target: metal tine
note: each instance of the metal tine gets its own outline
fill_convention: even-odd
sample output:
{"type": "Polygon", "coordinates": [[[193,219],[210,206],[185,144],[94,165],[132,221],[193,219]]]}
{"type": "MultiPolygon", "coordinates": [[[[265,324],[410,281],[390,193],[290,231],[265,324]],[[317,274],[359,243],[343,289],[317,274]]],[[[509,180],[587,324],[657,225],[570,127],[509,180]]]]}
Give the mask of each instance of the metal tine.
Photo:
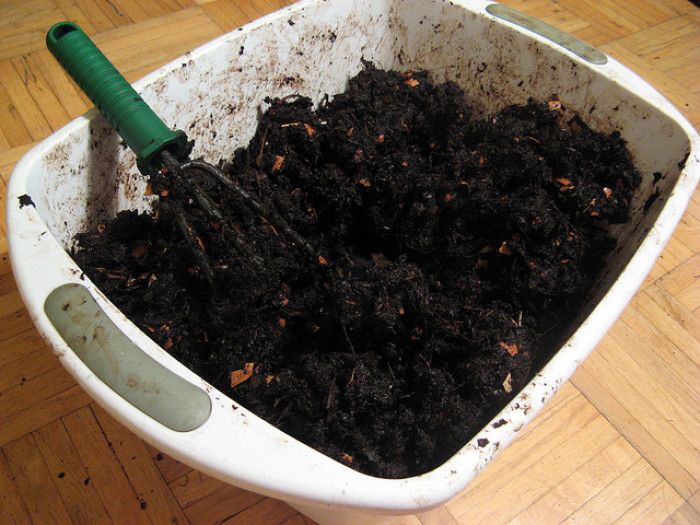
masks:
{"type": "MultiPolygon", "coordinates": [[[[170,151],[164,151],[162,155],[164,164],[171,172],[177,182],[188,188],[200,208],[212,219],[223,222],[224,219],[215,202],[203,191],[201,187],[185,174],[185,170],[189,167],[180,164],[170,151]]],[[[249,259],[260,270],[263,266],[263,261],[259,256],[255,255],[242,239],[231,229],[222,224],[223,232],[226,238],[241,255],[249,259]]],[[[184,235],[190,239],[190,243],[197,240],[192,238],[191,229],[185,220],[186,229],[180,217],[184,218],[183,209],[177,208],[178,215],[177,220],[178,227],[184,235]]],[[[205,262],[206,257],[200,257],[201,251],[193,245],[193,250],[197,251],[197,260],[200,264],[205,262]]],[[[213,283],[213,273],[210,266],[208,270],[204,269],[207,280],[212,276],[210,284],[213,283]]]]}
{"type": "MultiPolygon", "coordinates": [[[[223,216],[213,201],[201,188],[184,173],[188,166],[180,164],[171,153],[166,151],[162,155],[166,167],[174,174],[177,182],[189,187],[196,201],[200,207],[209,217],[218,221],[224,221],[223,216]]],[[[261,258],[253,253],[243,240],[222,224],[225,237],[242,256],[246,257],[254,263],[259,270],[263,267],[263,262],[261,258]]]]}
{"type": "MultiPolygon", "coordinates": [[[[316,262],[326,265],[326,260],[319,256],[318,252],[279,215],[267,209],[247,192],[239,186],[219,169],[208,163],[201,161],[190,161],[180,164],[172,154],[166,150],[162,154],[163,163],[172,173],[176,183],[181,184],[188,189],[199,206],[209,217],[219,221],[223,221],[223,217],[217,206],[201,187],[185,175],[185,171],[191,169],[199,170],[210,175],[237,195],[249,209],[257,214],[282,233],[305,252],[316,262]]],[[[214,274],[206,255],[200,249],[190,226],[185,219],[184,211],[179,205],[174,209],[176,224],[191,248],[193,254],[210,286],[213,286],[214,274]]],[[[245,242],[227,228],[223,231],[227,239],[239,253],[253,262],[259,269],[263,268],[263,260],[252,252],[245,242]]]]}
{"type": "Polygon", "coordinates": [[[247,258],[252,261],[259,270],[264,267],[262,258],[254,253],[239,236],[232,232],[232,229],[228,228],[223,232],[226,238],[242,256],[247,258]]]}
{"type": "Polygon", "coordinates": [[[214,273],[207,256],[200,247],[190,225],[185,218],[183,211],[179,205],[172,210],[175,216],[175,220],[179,230],[185,239],[190,250],[211,288],[214,284],[214,273]]]}
{"type": "Polygon", "coordinates": [[[286,236],[295,244],[299,246],[311,257],[316,260],[320,254],[304,238],[288,225],[288,223],[277,214],[267,209],[247,192],[239,186],[219,169],[208,163],[201,161],[188,161],[181,165],[182,169],[195,168],[209,174],[222,184],[239,196],[245,205],[264,219],[276,229],[280,231],[286,236]]]}
{"type": "Polygon", "coordinates": [[[212,201],[196,183],[190,181],[189,186],[196,201],[202,210],[212,219],[219,221],[223,220],[223,217],[220,211],[216,208],[216,204],[212,201]]]}
{"type": "Polygon", "coordinates": [[[209,217],[218,221],[223,219],[221,212],[217,209],[217,205],[211,199],[194,181],[189,178],[184,176],[183,168],[180,164],[170,152],[164,151],[161,155],[165,166],[172,172],[177,183],[187,188],[199,206],[209,217]]]}

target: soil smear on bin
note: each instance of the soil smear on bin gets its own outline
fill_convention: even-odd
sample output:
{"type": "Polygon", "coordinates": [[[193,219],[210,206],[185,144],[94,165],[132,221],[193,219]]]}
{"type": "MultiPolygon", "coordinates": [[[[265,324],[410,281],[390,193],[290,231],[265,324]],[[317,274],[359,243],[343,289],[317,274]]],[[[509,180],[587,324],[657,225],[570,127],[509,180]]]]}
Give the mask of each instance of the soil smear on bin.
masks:
{"type": "Polygon", "coordinates": [[[606,232],[606,225],[628,221],[630,199],[640,180],[620,135],[594,133],[580,117],[565,118],[558,99],[510,106],[491,118],[476,119],[461,89],[453,83],[432,84],[427,73],[384,72],[367,63],[345,91],[313,110],[310,99],[296,96],[270,100],[249,146],[232,152],[223,169],[273,216],[280,217],[309,243],[305,249],[241,202],[238,196],[201,172],[191,174],[215,201],[224,218],[212,221],[166,171],[151,179],[147,192],[157,196],[153,213],[122,212],[93,231],[79,234],[75,258],[84,271],[129,318],[168,352],[245,407],[292,436],[352,468],[378,477],[397,478],[425,473],[447,460],[496,414],[546,362],[561,343],[615,242],[606,232]],[[193,234],[186,238],[176,226],[176,208],[183,209],[193,234]],[[201,268],[202,255],[211,263],[213,279],[210,285],[201,268]]]}

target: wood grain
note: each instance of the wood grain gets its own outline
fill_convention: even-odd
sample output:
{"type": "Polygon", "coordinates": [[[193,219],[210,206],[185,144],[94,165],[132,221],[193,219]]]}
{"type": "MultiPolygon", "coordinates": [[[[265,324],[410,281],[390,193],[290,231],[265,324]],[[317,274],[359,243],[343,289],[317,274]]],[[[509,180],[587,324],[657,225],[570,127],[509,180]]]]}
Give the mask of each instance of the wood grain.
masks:
{"type": "MultiPolygon", "coordinates": [[[[190,49],[290,2],[283,0],[28,0],[0,3],[0,245],[0,523],[154,523],[313,525],[312,521],[281,502],[227,485],[171,458],[137,438],[94,404],[62,367],[35,331],[12,278],[4,222],[6,185],[14,165],[30,147],[92,106],[44,47],[44,33],[52,23],[66,18],[79,22],[132,81],[190,49]]],[[[404,525],[451,525],[473,523],[641,523],[700,524],[700,369],[700,192],[696,192],[682,221],[636,297],[594,352],[531,425],[457,498],[445,506],[396,521],[404,525]]],[[[510,4],[593,44],[640,74],[672,101],[696,127],[700,124],[700,10],[687,0],[506,0],[510,4]]]]}
{"type": "Polygon", "coordinates": [[[52,472],[48,469],[31,433],[25,435],[3,447],[3,452],[6,458],[13,476],[15,487],[21,495],[33,523],[70,523],[70,517],[54,481],[58,473],[52,472]]]}
{"type": "Polygon", "coordinates": [[[86,476],[82,481],[83,485],[94,487],[98,497],[103,504],[112,522],[116,523],[121,522],[132,524],[147,524],[151,523],[149,516],[141,507],[139,499],[124,470],[121,466],[103,430],[98,423],[90,407],[86,406],[63,417],[62,421],[69,435],[76,452],[84,466],[86,476]]]}
{"type": "Polygon", "coordinates": [[[3,453],[0,453],[0,522],[5,523],[30,524],[32,523],[30,516],[18,488],[17,477],[13,475],[3,453]]]}
{"type": "Polygon", "coordinates": [[[95,405],[90,405],[105,437],[134,489],[140,505],[146,512],[154,524],[165,523],[186,523],[187,519],[154,463],[144,443],[132,433],[118,423],[103,410],[95,405]]]}

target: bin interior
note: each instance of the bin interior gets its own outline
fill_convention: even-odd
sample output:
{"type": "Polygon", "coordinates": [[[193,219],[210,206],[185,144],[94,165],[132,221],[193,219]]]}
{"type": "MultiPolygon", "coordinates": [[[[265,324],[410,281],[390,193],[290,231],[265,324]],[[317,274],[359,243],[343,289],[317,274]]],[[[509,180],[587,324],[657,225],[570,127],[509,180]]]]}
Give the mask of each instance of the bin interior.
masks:
{"type": "MultiPolygon", "coordinates": [[[[138,83],[144,99],[173,127],[183,129],[195,143],[193,155],[215,163],[249,141],[255,130],[258,112],[266,95],[281,97],[299,92],[318,103],[325,95],[344,91],[347,80],[361,69],[363,57],[380,67],[404,70],[428,69],[435,81],[454,80],[465,90],[467,98],[482,115],[492,115],[509,104],[526,102],[529,97],[544,100],[556,93],[569,113],[578,112],[593,129],[606,132],[620,130],[644,179],[632,206],[632,221],[617,228],[621,240],[581,315],[586,316],[625,267],[656,218],[677,179],[690,147],[688,136],[673,119],[605,73],[606,67],[591,65],[572,58],[560,48],[542,42],[508,24],[499,23],[483,11],[484,3],[471,12],[455,2],[436,0],[331,0],[323,2],[304,2],[254,24],[250,31],[236,31],[188,54],[138,83]],[[645,203],[658,187],[659,197],[645,213],[645,203]],[[653,173],[660,172],[662,177],[654,186],[653,173]]],[[[134,158],[99,115],[67,130],[34,166],[27,188],[51,233],[66,250],[72,248],[74,234],[89,229],[123,209],[147,209],[151,201],[144,194],[146,182],[136,169],[134,158]]]]}

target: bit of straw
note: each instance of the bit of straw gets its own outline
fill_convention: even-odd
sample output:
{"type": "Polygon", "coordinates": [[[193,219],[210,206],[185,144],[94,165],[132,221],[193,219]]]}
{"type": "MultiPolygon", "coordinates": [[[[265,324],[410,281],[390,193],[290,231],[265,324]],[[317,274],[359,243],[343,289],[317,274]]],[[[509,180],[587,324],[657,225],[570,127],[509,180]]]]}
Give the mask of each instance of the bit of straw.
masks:
{"type": "Polygon", "coordinates": [[[503,388],[506,393],[512,393],[513,390],[512,385],[512,377],[511,373],[508,373],[505,379],[502,384],[503,388]]]}

